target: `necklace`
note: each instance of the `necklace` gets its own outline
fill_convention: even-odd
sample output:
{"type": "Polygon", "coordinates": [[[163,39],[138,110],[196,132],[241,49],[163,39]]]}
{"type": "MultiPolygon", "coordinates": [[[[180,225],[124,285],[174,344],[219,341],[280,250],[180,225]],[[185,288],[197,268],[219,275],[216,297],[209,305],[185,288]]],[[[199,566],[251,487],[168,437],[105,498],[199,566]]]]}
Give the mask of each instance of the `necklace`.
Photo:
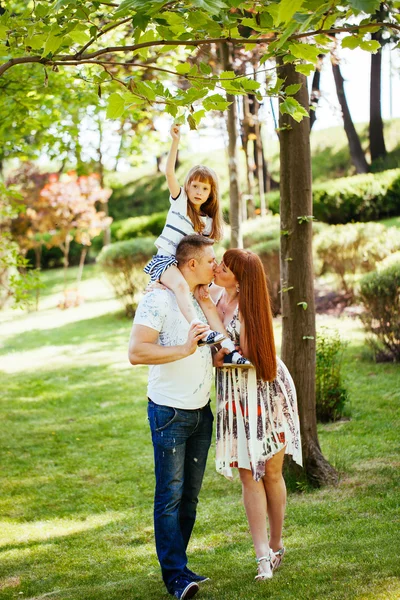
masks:
{"type": "Polygon", "coordinates": [[[225,304],[224,309],[221,305],[221,311],[224,317],[227,311],[229,306],[230,307],[234,302],[235,304],[237,300],[237,296],[235,296],[234,299],[229,302],[225,302],[225,304]]]}

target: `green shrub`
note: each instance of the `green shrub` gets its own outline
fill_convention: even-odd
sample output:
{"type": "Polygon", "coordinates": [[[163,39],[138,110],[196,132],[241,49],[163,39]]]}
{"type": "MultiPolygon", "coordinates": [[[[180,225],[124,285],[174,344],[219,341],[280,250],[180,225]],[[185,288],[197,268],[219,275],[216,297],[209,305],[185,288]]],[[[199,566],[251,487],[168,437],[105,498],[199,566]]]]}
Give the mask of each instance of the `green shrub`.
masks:
{"type": "Polygon", "coordinates": [[[280,212],[280,194],[279,190],[274,190],[276,191],[269,192],[267,195],[267,200],[268,208],[272,213],[276,214],[280,212]]]}
{"type": "Polygon", "coordinates": [[[361,316],[364,327],[370,335],[368,341],[374,350],[375,358],[378,362],[388,360],[396,362],[400,362],[400,256],[396,260],[394,256],[386,259],[378,268],[377,272],[366,274],[360,282],[360,297],[366,310],[361,316]]]}
{"type": "Polygon", "coordinates": [[[315,185],[313,189],[313,214],[318,219],[333,224],[347,223],[351,221],[371,221],[388,216],[400,214],[400,169],[394,169],[375,174],[372,173],[343,178],[315,185]]]}
{"type": "Polygon", "coordinates": [[[341,371],[343,352],[346,345],[341,340],[337,331],[330,332],[327,328],[323,328],[317,333],[316,344],[316,409],[317,419],[322,422],[335,421],[343,416],[346,403],[348,400],[348,392],[343,384],[341,371]]]}
{"type": "Polygon", "coordinates": [[[339,277],[342,287],[346,293],[354,294],[355,275],[373,270],[377,263],[392,253],[400,249],[400,237],[396,228],[389,228],[377,223],[349,223],[345,225],[334,225],[325,228],[314,238],[315,265],[317,274],[322,275],[328,272],[333,272],[339,277]]]}
{"type": "Polygon", "coordinates": [[[134,316],[138,301],[138,292],[143,289],[148,278],[143,272],[143,267],[155,252],[154,238],[148,238],[141,237],[132,240],[117,242],[103,248],[96,260],[100,265],[114,289],[116,295],[122,302],[125,308],[126,314],[130,317],[134,316]]]}
{"type": "MultiPolygon", "coordinates": [[[[314,185],[313,190],[313,213],[316,219],[331,224],[343,224],[353,221],[371,221],[390,216],[400,215],[400,169],[392,169],[386,171],[337,179],[314,185]]],[[[274,212],[279,212],[279,192],[270,192],[268,196],[269,208],[274,212]]]]}
{"type": "Polygon", "coordinates": [[[280,242],[280,220],[278,215],[268,215],[264,217],[257,217],[243,223],[243,235],[244,247],[256,253],[261,259],[267,277],[272,309],[274,315],[278,314],[281,309],[280,294],[279,295],[280,283],[280,260],[279,256],[280,242]]]}
{"type": "Polygon", "coordinates": [[[134,217],[113,223],[112,231],[113,239],[118,241],[122,241],[139,237],[159,236],[165,224],[167,215],[167,211],[155,213],[152,215],[145,215],[137,217],[134,217]]]}

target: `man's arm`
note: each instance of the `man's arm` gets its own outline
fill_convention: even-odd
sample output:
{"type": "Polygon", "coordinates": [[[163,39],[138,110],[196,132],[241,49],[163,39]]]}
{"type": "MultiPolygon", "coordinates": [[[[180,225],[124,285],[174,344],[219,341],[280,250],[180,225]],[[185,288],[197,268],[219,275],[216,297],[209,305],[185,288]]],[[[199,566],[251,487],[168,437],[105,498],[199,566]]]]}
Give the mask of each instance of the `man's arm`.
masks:
{"type": "Polygon", "coordinates": [[[197,323],[190,326],[187,340],[184,344],[175,346],[162,346],[157,343],[159,334],[158,331],[143,325],[135,324],[133,325],[130,337],[128,354],[131,365],[145,364],[149,365],[166,364],[184,358],[194,353],[198,347],[197,343],[209,328],[208,325],[197,323]]]}

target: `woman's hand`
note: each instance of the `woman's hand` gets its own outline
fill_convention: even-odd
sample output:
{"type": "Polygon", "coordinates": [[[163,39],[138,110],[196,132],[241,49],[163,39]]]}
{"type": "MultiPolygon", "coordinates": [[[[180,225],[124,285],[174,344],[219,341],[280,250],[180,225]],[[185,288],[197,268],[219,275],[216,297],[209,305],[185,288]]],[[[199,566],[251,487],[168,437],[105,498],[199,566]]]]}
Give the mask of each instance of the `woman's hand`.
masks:
{"type": "Polygon", "coordinates": [[[174,123],[171,127],[170,132],[171,137],[175,140],[179,142],[180,138],[180,124],[178,124],[174,123]]]}
{"type": "Polygon", "coordinates": [[[208,285],[197,285],[194,291],[194,295],[197,301],[205,300],[209,298],[209,296],[210,298],[208,285]]]}

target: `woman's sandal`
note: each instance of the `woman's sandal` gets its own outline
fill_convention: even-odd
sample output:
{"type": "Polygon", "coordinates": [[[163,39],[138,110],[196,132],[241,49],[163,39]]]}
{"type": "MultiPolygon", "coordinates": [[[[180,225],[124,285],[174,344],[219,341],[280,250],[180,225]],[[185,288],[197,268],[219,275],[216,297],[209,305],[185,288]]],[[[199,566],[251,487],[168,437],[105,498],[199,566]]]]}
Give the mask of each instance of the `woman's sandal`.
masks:
{"type": "Polygon", "coordinates": [[[271,549],[270,550],[270,559],[272,571],[276,570],[280,565],[282,561],[283,557],[285,553],[285,549],[283,546],[282,548],[275,552],[271,549]]]}
{"type": "Polygon", "coordinates": [[[271,559],[271,554],[268,556],[263,556],[256,559],[258,567],[258,574],[255,578],[255,581],[264,581],[273,578],[271,559]],[[264,563],[264,565],[261,564],[264,563]]]}

